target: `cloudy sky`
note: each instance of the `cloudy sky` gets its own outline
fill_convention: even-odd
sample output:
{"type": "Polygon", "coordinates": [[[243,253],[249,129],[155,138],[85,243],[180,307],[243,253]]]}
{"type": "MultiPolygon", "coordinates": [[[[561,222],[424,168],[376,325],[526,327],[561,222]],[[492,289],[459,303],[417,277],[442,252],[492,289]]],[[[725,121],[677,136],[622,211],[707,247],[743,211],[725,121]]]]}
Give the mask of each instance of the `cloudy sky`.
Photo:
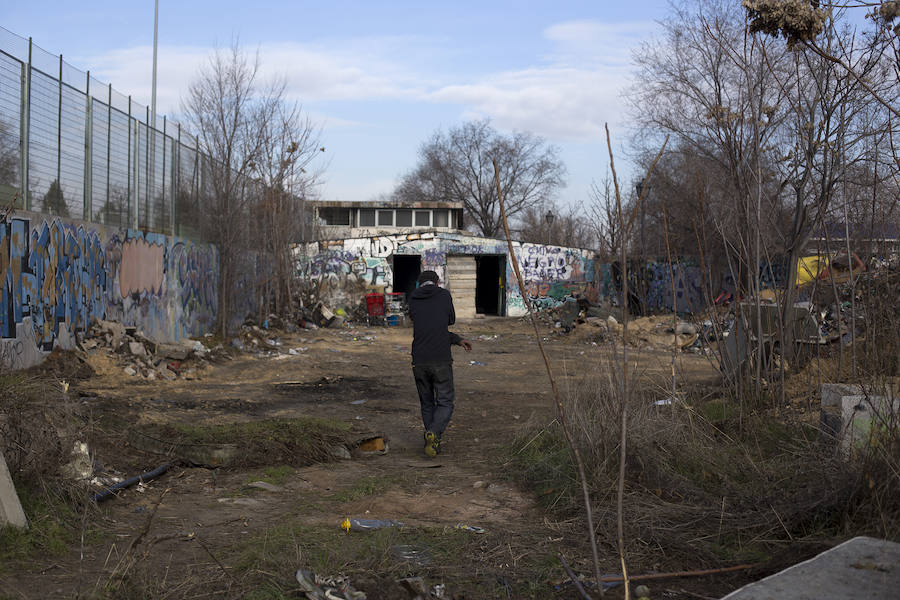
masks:
{"type": "MultiPolygon", "coordinates": [[[[585,201],[591,181],[605,176],[608,160],[603,126],[610,123],[620,175],[629,175],[623,149],[628,130],[621,95],[629,80],[632,48],[658,31],[657,21],[665,16],[667,1],[647,0],[631,3],[592,1],[507,2],[303,1],[160,0],[159,33],[158,112],[178,121],[180,100],[190,81],[215,46],[228,46],[234,38],[251,51],[259,50],[264,76],[282,75],[288,81],[288,91],[323,128],[322,139],[328,162],[321,197],[334,200],[366,200],[390,191],[399,177],[415,165],[419,145],[438,128],[446,129],[468,119],[487,117],[501,131],[528,130],[558,146],[568,170],[568,184],[558,198],[567,204],[585,201]]],[[[129,2],[98,0],[83,2],[7,1],[0,13],[0,25],[64,59],[144,105],[150,103],[154,1],[129,2]]]]}

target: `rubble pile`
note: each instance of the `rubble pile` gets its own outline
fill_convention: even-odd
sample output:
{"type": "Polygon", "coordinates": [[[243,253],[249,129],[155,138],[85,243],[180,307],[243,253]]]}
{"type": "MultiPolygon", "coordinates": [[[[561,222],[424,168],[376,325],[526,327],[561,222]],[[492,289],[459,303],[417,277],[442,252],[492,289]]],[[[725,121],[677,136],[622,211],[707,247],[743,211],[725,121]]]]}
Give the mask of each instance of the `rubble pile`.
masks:
{"type": "Polygon", "coordinates": [[[283,344],[280,338],[274,330],[265,329],[255,325],[243,325],[237,336],[231,339],[228,345],[237,350],[243,352],[255,352],[262,356],[268,356],[281,354],[281,348],[283,344]]]}
{"type": "Polygon", "coordinates": [[[124,365],[123,370],[127,375],[152,380],[196,379],[199,371],[207,366],[209,362],[226,358],[228,353],[220,346],[210,349],[198,341],[186,339],[170,344],[158,343],[145,336],[143,332],[134,327],[129,327],[117,322],[100,320],[91,326],[85,335],[79,336],[78,347],[85,352],[105,351],[116,356],[118,362],[124,365]]]}

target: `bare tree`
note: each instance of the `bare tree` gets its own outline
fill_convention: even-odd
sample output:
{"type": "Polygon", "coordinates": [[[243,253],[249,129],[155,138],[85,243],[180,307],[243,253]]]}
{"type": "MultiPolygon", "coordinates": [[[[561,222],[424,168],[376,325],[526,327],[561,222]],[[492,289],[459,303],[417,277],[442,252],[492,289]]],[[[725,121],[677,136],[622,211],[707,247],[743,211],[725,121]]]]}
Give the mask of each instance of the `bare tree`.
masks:
{"type": "MultiPolygon", "coordinates": [[[[203,186],[200,197],[203,208],[202,235],[219,247],[219,272],[217,330],[223,333],[227,331],[233,316],[232,300],[238,280],[238,262],[246,259],[247,252],[279,246],[271,265],[273,272],[283,259],[281,245],[292,240],[285,232],[273,233],[267,229],[275,220],[289,228],[281,199],[275,202],[273,194],[291,196],[291,184],[304,189],[305,185],[296,180],[308,181],[306,169],[318,144],[317,131],[307,120],[302,119],[299,107],[285,102],[285,82],[277,81],[264,85],[259,82],[259,55],[248,56],[234,41],[229,48],[218,48],[190,85],[187,96],[183,101],[183,112],[197,137],[199,150],[207,157],[201,166],[203,186]],[[260,206],[267,217],[261,230],[251,227],[251,217],[259,214],[260,206]],[[252,232],[267,244],[251,243],[252,232]]],[[[271,277],[255,273],[252,287],[265,285],[271,277]]],[[[257,289],[242,292],[259,296],[257,289]]],[[[245,280],[248,275],[246,267],[240,274],[245,280]]]]}
{"type": "MultiPolygon", "coordinates": [[[[656,227],[664,227],[677,253],[681,240],[691,241],[686,232],[703,230],[710,222],[721,237],[721,247],[743,291],[758,296],[762,281],[761,267],[782,256],[788,267],[782,322],[789,322],[787,311],[792,311],[796,264],[812,231],[821,227],[833,203],[844,195],[853,166],[870,161],[872,146],[890,141],[892,107],[865,101],[869,94],[892,98],[886,51],[890,46],[876,36],[860,41],[852,32],[839,28],[840,13],[828,14],[820,24],[820,14],[802,2],[744,2],[765,10],[772,9],[789,22],[798,18],[821,35],[813,48],[805,32],[792,47],[757,33],[747,23],[744,12],[736,2],[701,0],[679,4],[664,25],[665,37],[658,43],[645,45],[637,56],[638,82],[632,95],[634,113],[644,136],[638,139],[648,157],[661,133],[674,135],[674,151],[662,161],[658,178],[665,183],[650,191],[647,208],[656,227]],[[656,215],[668,204],[669,220],[656,215]]],[[[791,327],[782,332],[782,350],[792,352],[791,327]]]]}
{"type": "Polygon", "coordinates": [[[320,142],[321,129],[302,113],[301,107],[297,103],[290,104],[282,101],[277,104],[272,118],[266,123],[259,159],[254,168],[263,185],[263,202],[256,208],[260,217],[257,221],[265,229],[261,233],[262,246],[272,261],[273,269],[263,286],[266,308],[280,315],[288,312],[293,305],[294,262],[291,251],[293,245],[311,239],[312,218],[306,202],[314,193],[323,168],[314,165],[316,159],[325,149],[320,142]]]}
{"type": "Polygon", "coordinates": [[[496,131],[487,120],[467,122],[446,132],[438,131],[421,147],[418,167],[404,177],[394,193],[394,197],[401,201],[463,201],[469,219],[485,237],[496,237],[502,230],[497,193],[493,181],[492,159],[497,159],[500,175],[500,184],[507,216],[513,217],[526,209],[547,203],[564,183],[565,168],[554,146],[548,146],[542,138],[526,132],[503,135],[496,131]]]}
{"type": "Polygon", "coordinates": [[[595,236],[590,224],[585,218],[583,208],[579,205],[569,205],[563,206],[553,202],[536,206],[529,206],[520,214],[517,234],[519,241],[577,248],[593,248],[595,244],[595,236]]]}
{"type": "Polygon", "coordinates": [[[588,216],[589,224],[593,228],[598,247],[602,260],[610,262],[616,260],[616,254],[620,249],[620,232],[616,207],[616,198],[612,189],[612,182],[608,173],[601,183],[592,182],[589,194],[590,202],[588,209],[588,216]]]}

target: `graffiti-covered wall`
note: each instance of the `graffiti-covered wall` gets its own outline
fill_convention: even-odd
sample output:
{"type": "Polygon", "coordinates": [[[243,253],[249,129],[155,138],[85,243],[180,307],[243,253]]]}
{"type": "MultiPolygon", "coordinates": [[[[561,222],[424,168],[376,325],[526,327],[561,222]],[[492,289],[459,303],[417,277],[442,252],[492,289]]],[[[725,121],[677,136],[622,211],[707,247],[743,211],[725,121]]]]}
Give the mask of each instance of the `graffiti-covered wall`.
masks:
{"type": "Polygon", "coordinates": [[[19,368],[36,364],[55,347],[72,348],[77,333],[85,331],[96,319],[112,320],[140,328],[148,336],[159,341],[171,341],[204,333],[214,325],[217,303],[216,288],[219,257],[214,246],[162,235],[52,218],[30,213],[17,213],[0,224],[0,346],[5,367],[19,368]]]}
{"type": "MultiPolygon", "coordinates": [[[[447,257],[455,255],[473,256],[494,255],[508,256],[508,244],[504,241],[458,234],[429,232],[317,242],[295,250],[300,276],[314,278],[322,282],[322,294],[333,306],[351,306],[360,303],[365,289],[382,288],[392,292],[393,278],[393,255],[421,255],[422,270],[434,270],[445,282],[447,257]]],[[[526,285],[526,293],[535,304],[543,308],[560,304],[567,297],[576,293],[595,298],[599,292],[595,284],[593,253],[587,250],[514,242],[514,248],[526,285]]],[[[525,314],[525,306],[517,284],[511,261],[506,260],[506,297],[507,315],[514,316],[525,314]]]]}

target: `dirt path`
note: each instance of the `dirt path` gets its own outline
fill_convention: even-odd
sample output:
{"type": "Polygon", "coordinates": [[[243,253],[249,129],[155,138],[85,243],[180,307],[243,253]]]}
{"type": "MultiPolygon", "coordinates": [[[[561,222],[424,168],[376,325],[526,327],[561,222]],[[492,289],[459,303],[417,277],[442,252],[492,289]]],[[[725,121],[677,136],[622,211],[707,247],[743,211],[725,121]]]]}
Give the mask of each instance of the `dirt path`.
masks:
{"type": "MultiPolygon", "coordinates": [[[[390,582],[405,575],[423,575],[429,585],[446,583],[448,592],[469,598],[568,597],[568,591],[553,592],[553,583],[562,582],[554,557],[580,536],[578,523],[550,521],[531,496],[504,477],[502,450],[526,424],[546,423],[553,419],[553,406],[542,361],[529,327],[519,320],[475,320],[456,328],[475,342],[471,355],[455,349],[456,410],[441,454],[435,461],[423,457],[418,403],[409,367],[410,328],[366,328],[309,332],[284,337],[284,348],[306,348],[298,354],[264,359],[245,354],[205,370],[198,381],[145,381],[127,377],[98,353],[90,359],[99,373],[78,388],[95,418],[111,415],[135,424],[162,423],[211,424],[279,417],[320,417],[348,423],[350,441],[380,435],[387,441],[389,451],[280,472],[275,478],[264,470],[176,468],[161,478],[100,505],[96,526],[76,548],[26,569],[0,588],[9,597],[123,597],[140,585],[148,597],[236,597],[248,587],[231,573],[253,572],[261,584],[250,598],[301,597],[290,586],[294,568],[336,568],[359,573],[356,584],[374,598],[402,598],[390,582]],[[346,516],[400,520],[419,533],[343,534],[338,523],[346,516]],[[461,522],[488,530],[482,535],[452,529],[461,522]],[[413,549],[413,558],[397,556],[398,549],[413,549]],[[258,488],[248,485],[259,479],[271,482],[258,488]]],[[[563,388],[601,365],[608,349],[549,335],[548,347],[563,388]]],[[[94,447],[95,462],[131,475],[166,460],[129,443],[125,434],[94,447]]],[[[640,363],[646,377],[665,378],[671,357],[665,352],[643,352],[640,363]]],[[[681,361],[701,378],[712,374],[704,358],[684,355],[681,361]]],[[[606,568],[615,571],[615,558],[610,556],[606,568]]]]}

